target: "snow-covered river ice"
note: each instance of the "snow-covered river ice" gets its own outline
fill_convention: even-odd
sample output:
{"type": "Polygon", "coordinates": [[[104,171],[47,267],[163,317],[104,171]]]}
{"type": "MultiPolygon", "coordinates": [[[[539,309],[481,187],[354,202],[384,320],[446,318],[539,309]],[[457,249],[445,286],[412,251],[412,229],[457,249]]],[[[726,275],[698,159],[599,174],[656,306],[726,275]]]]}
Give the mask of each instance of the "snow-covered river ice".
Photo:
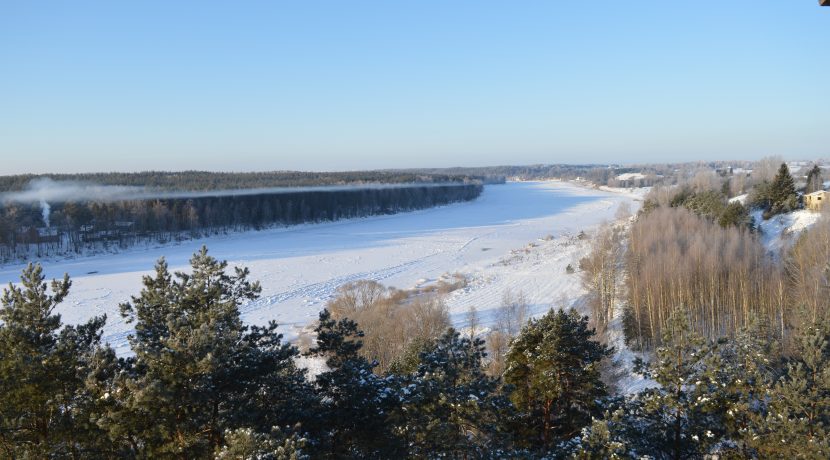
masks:
{"type": "MultiPolygon", "coordinates": [[[[492,312],[498,307],[506,289],[525,294],[534,314],[542,313],[555,304],[571,302],[582,294],[578,275],[565,274],[567,264],[577,265],[587,246],[575,236],[581,231],[589,232],[602,222],[612,219],[621,202],[627,202],[637,210],[636,195],[595,190],[560,182],[512,182],[502,185],[488,185],[476,201],[409,213],[209,237],[173,245],[129,249],[120,253],[43,262],[48,277],[56,277],[69,273],[73,281],[71,294],[57,310],[68,324],[106,313],[108,317],[104,338],[121,353],[128,351],[127,336],[131,329],[119,315],[117,305],[140,291],[142,275],[151,273],[156,259],[165,256],[172,270],[186,270],[190,256],[204,243],[214,257],[251,268],[251,279],[262,281],[262,298],[242,307],[244,321],[259,324],[275,319],[288,338],[296,336],[298,330],[314,319],[338,286],[353,280],[370,279],[399,288],[410,288],[458,272],[468,277],[468,286],[448,294],[447,301],[454,323],[462,325],[469,306],[476,306],[484,326],[493,320],[492,312]]],[[[22,264],[0,266],[0,283],[17,282],[22,264]]]]}

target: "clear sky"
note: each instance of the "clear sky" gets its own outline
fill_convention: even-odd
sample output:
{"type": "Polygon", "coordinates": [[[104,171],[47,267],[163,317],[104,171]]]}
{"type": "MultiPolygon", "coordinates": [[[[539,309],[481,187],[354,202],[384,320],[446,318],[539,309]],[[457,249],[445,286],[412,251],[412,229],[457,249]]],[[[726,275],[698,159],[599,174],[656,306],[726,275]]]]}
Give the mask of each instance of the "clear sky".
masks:
{"type": "Polygon", "coordinates": [[[0,1],[0,174],[155,169],[262,170],[287,169],[320,170],[498,164],[679,161],[705,159],[751,159],[774,154],[792,158],[830,157],[830,8],[820,8],[815,0],[641,0],[619,1],[560,0],[276,1],[0,1]]]}

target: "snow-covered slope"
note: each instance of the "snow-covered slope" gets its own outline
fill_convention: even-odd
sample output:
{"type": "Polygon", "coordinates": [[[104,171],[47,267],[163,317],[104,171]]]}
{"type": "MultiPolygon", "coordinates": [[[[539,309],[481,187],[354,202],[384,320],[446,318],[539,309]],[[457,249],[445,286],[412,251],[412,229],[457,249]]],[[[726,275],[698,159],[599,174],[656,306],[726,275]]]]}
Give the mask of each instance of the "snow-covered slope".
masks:
{"type": "MultiPolygon", "coordinates": [[[[109,315],[104,337],[121,353],[129,351],[126,338],[132,329],[119,316],[117,305],[140,291],[142,275],[151,273],[155,260],[165,255],[172,270],[186,269],[189,257],[204,243],[215,257],[250,268],[252,278],[263,283],[262,298],[242,307],[244,321],[259,324],[275,319],[289,338],[314,319],[337,287],[352,280],[371,279],[400,288],[410,288],[425,280],[435,280],[447,273],[461,272],[471,279],[468,286],[447,298],[454,323],[462,327],[466,310],[472,305],[478,309],[484,325],[493,320],[493,311],[500,303],[505,288],[526,293],[534,314],[542,313],[563,297],[569,303],[582,294],[577,275],[566,275],[565,266],[576,263],[585,250],[585,244],[573,236],[611,218],[621,202],[634,203],[635,196],[587,189],[560,182],[489,185],[477,201],[410,213],[207,238],[171,246],[135,249],[121,253],[45,263],[46,275],[57,278],[67,271],[73,279],[72,293],[58,310],[65,322],[75,323],[103,313],[109,315]]],[[[0,268],[0,282],[15,282],[23,266],[13,265],[0,268]]]]}
{"type": "Polygon", "coordinates": [[[737,202],[743,205],[746,205],[749,194],[742,194],[728,199],[729,203],[737,202]]]}
{"type": "Polygon", "coordinates": [[[753,216],[761,232],[761,239],[766,249],[776,255],[780,255],[782,251],[788,248],[795,240],[801,231],[808,228],[817,222],[822,214],[807,210],[798,210],[790,213],[777,215],[765,221],[763,219],[760,211],[753,212],[753,216]]]}

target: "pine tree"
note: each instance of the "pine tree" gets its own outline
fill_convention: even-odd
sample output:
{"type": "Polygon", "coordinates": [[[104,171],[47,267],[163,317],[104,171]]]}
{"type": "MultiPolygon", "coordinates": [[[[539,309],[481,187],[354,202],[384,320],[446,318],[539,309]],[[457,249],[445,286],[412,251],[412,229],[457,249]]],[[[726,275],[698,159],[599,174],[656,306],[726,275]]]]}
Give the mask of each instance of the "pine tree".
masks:
{"type": "Polygon", "coordinates": [[[580,436],[557,446],[560,453],[559,457],[582,460],[601,460],[629,458],[639,458],[635,451],[630,450],[630,443],[624,438],[620,439],[621,426],[623,414],[623,410],[618,410],[612,413],[608,412],[603,419],[594,419],[589,427],[584,429],[580,436]]]}
{"type": "Polygon", "coordinates": [[[390,365],[388,371],[389,374],[395,374],[400,376],[413,373],[417,371],[418,367],[422,362],[421,360],[424,354],[430,350],[435,346],[434,340],[420,337],[416,337],[407,345],[402,354],[397,357],[390,365]]]}
{"type": "Polygon", "coordinates": [[[814,165],[809,172],[807,176],[806,188],[805,189],[805,194],[807,194],[824,189],[824,185],[820,167],[818,165],[814,165]]]}
{"type": "Polygon", "coordinates": [[[750,428],[752,435],[747,441],[762,458],[788,457],[811,459],[824,459],[830,457],[830,325],[826,321],[807,328],[799,337],[797,356],[790,359],[786,366],[786,373],[774,387],[768,387],[765,396],[769,406],[765,417],[756,419],[750,428]]]}
{"type": "Polygon", "coordinates": [[[306,460],[310,458],[304,451],[307,440],[295,434],[287,435],[277,428],[268,433],[259,433],[251,429],[239,429],[225,432],[225,444],[215,455],[216,460],[231,460],[246,459],[269,460],[306,460]]]}
{"type": "Polygon", "coordinates": [[[797,208],[798,204],[798,197],[795,188],[795,184],[786,163],[782,163],[777,174],[770,185],[769,192],[769,206],[764,215],[768,218],[774,215],[789,212],[797,208]]]}
{"type": "Polygon", "coordinates": [[[566,443],[563,448],[577,458],[605,458],[604,455],[633,458],[683,459],[688,458],[704,458],[722,440],[724,433],[721,399],[716,396],[726,384],[718,381],[719,375],[710,364],[715,354],[715,345],[705,342],[690,331],[685,316],[675,311],[664,333],[663,346],[656,350],[654,359],[649,363],[637,361],[637,371],[655,382],[656,386],[627,397],[606,402],[605,419],[594,422],[591,427],[586,429],[578,440],[566,443]]]}
{"type": "Polygon", "coordinates": [[[11,285],[4,291],[0,313],[0,430],[0,458],[50,458],[54,457],[79,458],[104,448],[98,440],[103,434],[90,422],[92,401],[85,387],[85,381],[95,355],[100,349],[101,332],[106,317],[97,317],[82,325],[62,327],[60,316],[53,311],[68,295],[71,283],[67,275],[60,281],[52,280],[50,294],[40,265],[29,264],[21,274],[21,287],[11,285]]]}
{"type": "Polygon", "coordinates": [[[310,356],[325,359],[328,370],[318,375],[315,384],[322,406],[316,411],[319,417],[312,430],[317,437],[316,456],[330,458],[393,458],[401,456],[404,448],[393,431],[393,421],[400,406],[395,377],[381,377],[372,372],[377,363],[371,363],[359,354],[363,335],[356,323],[346,318],[337,321],[332,318],[329,311],[324,309],[320,314],[318,324],[315,330],[317,337],[317,346],[309,351],[310,356]]]}
{"type": "Polygon", "coordinates": [[[402,430],[410,447],[409,454],[416,457],[480,458],[504,446],[504,437],[500,429],[500,418],[508,414],[510,403],[500,392],[498,379],[487,376],[482,366],[482,361],[486,355],[482,339],[461,338],[457,331],[450,328],[436,343],[432,349],[422,354],[421,363],[415,373],[403,380],[403,413],[402,430]]]}
{"type": "Polygon", "coordinates": [[[298,353],[294,348],[282,343],[273,323],[266,327],[245,327],[240,319],[239,307],[243,302],[255,299],[260,291],[259,284],[248,281],[248,269],[236,268],[233,276],[226,273],[227,263],[211,258],[204,247],[191,260],[192,273],[170,273],[163,258],[157,263],[155,276],[146,276],[141,294],[121,306],[122,314],[135,325],[135,335],[129,338],[135,356],[121,362],[122,369],[114,378],[109,394],[113,401],[101,422],[110,432],[110,436],[131,447],[131,455],[186,458],[207,456],[223,445],[223,435],[227,430],[250,427],[266,432],[273,426],[292,424],[296,421],[275,419],[274,415],[303,400],[302,374],[294,365],[292,359],[298,353]]]}
{"type": "Polygon", "coordinates": [[[769,400],[768,391],[772,386],[776,372],[774,355],[779,352],[777,344],[768,340],[770,334],[761,323],[753,322],[750,326],[739,331],[733,339],[722,339],[706,363],[709,379],[721,384],[712,386],[710,396],[715,402],[715,407],[723,432],[721,455],[743,458],[757,457],[757,453],[752,447],[752,441],[756,434],[754,428],[756,421],[765,414],[769,400]]]}
{"type": "Polygon", "coordinates": [[[750,230],[754,230],[754,224],[752,216],[750,216],[749,209],[747,208],[739,202],[735,201],[727,204],[717,219],[718,224],[722,227],[728,227],[733,226],[750,230]]]}
{"type": "Polygon", "coordinates": [[[630,412],[640,414],[643,423],[629,421],[630,426],[648,427],[640,435],[640,441],[648,452],[660,458],[693,458],[705,455],[724,433],[718,410],[718,401],[713,395],[722,385],[712,367],[707,365],[715,352],[713,344],[706,342],[690,330],[687,317],[678,309],[672,315],[663,340],[664,346],[657,349],[653,360],[649,363],[638,362],[638,370],[647,378],[652,379],[661,386],[644,391],[638,396],[638,400],[633,406],[639,409],[630,412]]]}
{"type": "Polygon", "coordinates": [[[531,446],[548,448],[556,444],[558,439],[568,439],[576,435],[582,427],[590,424],[592,416],[599,415],[595,401],[606,394],[607,390],[600,378],[599,363],[612,353],[611,349],[593,340],[596,331],[588,328],[588,318],[571,309],[568,313],[562,310],[551,311],[538,320],[532,320],[512,343],[506,359],[508,364],[504,374],[504,381],[513,387],[511,399],[517,409],[525,413],[519,421],[520,436],[531,446]]]}

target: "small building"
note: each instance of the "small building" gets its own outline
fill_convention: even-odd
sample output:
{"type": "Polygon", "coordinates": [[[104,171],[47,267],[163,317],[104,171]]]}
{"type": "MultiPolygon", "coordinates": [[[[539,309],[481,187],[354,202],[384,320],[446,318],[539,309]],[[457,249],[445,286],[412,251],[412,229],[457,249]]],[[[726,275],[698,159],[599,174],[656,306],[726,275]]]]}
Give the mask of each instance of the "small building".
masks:
{"type": "Polygon", "coordinates": [[[623,173],[618,175],[614,178],[615,186],[623,188],[634,188],[645,187],[653,185],[655,179],[662,177],[662,176],[649,173],[647,174],[640,172],[630,172],[628,173],[623,173]]]}
{"type": "Polygon", "coordinates": [[[821,190],[808,194],[804,195],[804,203],[805,207],[813,211],[821,211],[823,205],[827,199],[827,191],[821,190]]]}
{"type": "Polygon", "coordinates": [[[57,228],[47,227],[41,227],[37,229],[37,237],[36,242],[41,243],[55,243],[60,242],[60,236],[59,232],[57,228]]]}

